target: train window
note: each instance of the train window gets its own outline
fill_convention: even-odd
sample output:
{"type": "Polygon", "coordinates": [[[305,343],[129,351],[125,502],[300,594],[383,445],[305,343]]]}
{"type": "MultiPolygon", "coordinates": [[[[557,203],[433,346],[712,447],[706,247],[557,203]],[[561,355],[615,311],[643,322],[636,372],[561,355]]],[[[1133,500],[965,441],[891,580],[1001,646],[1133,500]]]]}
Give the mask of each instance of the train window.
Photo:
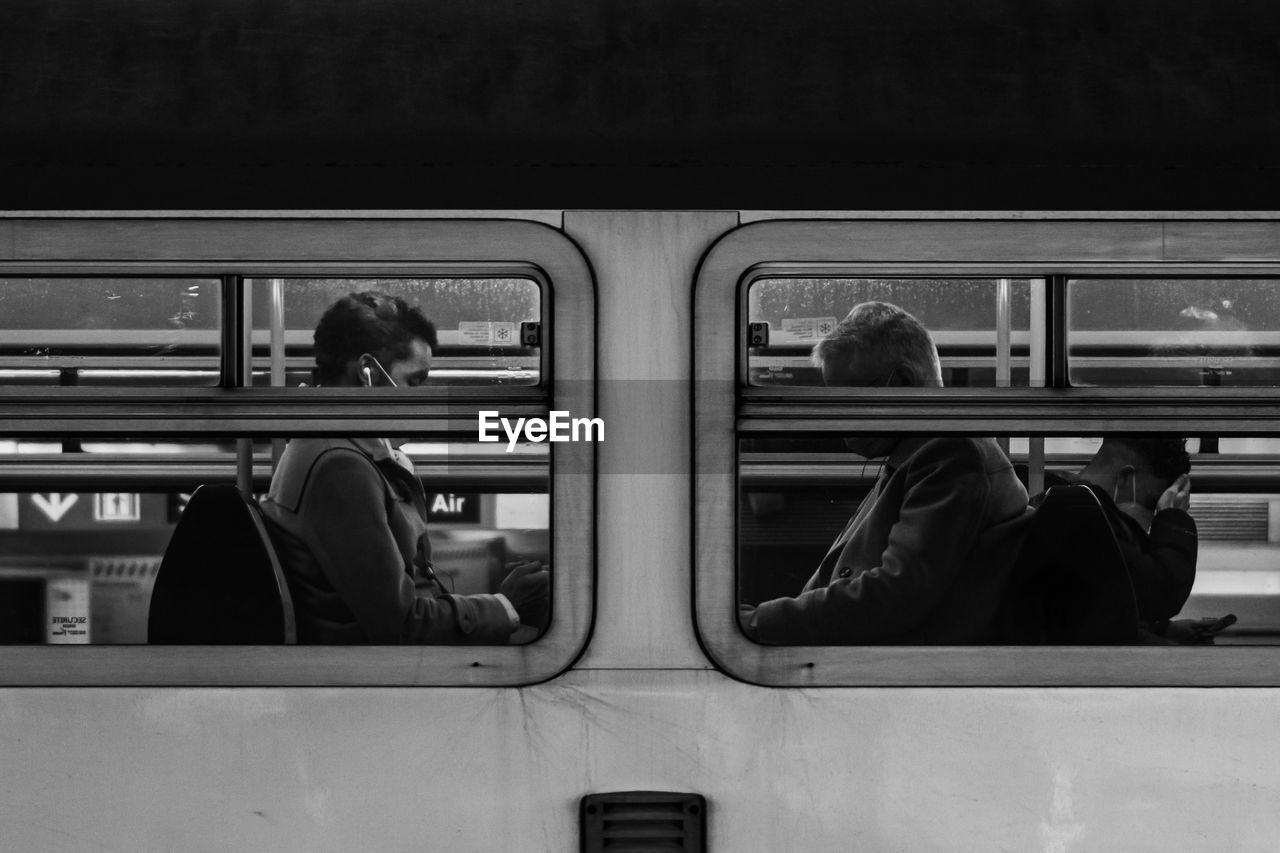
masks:
{"type": "MultiPolygon", "coordinates": [[[[0,389],[0,679],[11,684],[335,684],[512,685],[547,679],[570,664],[588,639],[593,604],[593,450],[589,442],[548,442],[538,434],[482,440],[484,420],[549,418],[552,409],[588,419],[594,414],[594,309],[590,270],[577,248],[557,231],[536,223],[504,220],[66,219],[8,219],[12,239],[0,258],[0,276],[25,282],[29,297],[58,291],[64,280],[92,282],[96,297],[111,283],[136,282],[135,296],[156,282],[199,293],[199,341],[208,348],[207,387],[171,388],[166,380],[137,382],[125,394],[83,380],[0,389]],[[228,540],[258,556],[274,551],[280,569],[270,582],[290,592],[294,634],[274,604],[278,633],[228,632],[240,619],[194,618],[166,581],[169,565],[201,565],[228,540]],[[410,330],[408,338],[338,334],[325,352],[344,371],[316,384],[314,329],[329,306],[350,297],[356,314],[410,330]],[[228,537],[199,517],[244,519],[248,535],[228,537]],[[436,323],[430,354],[417,342],[431,339],[413,308],[436,323]],[[406,578],[412,603],[407,620],[396,617],[406,578]],[[52,646],[82,646],[52,657],[52,646]],[[426,386],[411,394],[390,386],[426,386]]],[[[200,575],[211,597],[240,613],[251,598],[228,580],[243,562],[237,558],[200,575]]],[[[160,344],[144,334],[151,314],[136,312],[107,336],[118,347],[160,344]]],[[[83,328],[78,308],[62,313],[65,328],[83,328]]],[[[51,312],[39,328],[58,328],[51,312]]]]}
{"type": "Polygon", "coordinates": [[[535,385],[540,376],[540,290],[537,281],[527,278],[382,278],[267,278],[250,280],[254,333],[254,384],[293,387],[315,383],[313,334],[324,311],[349,294],[368,294],[365,299],[388,297],[419,308],[435,327],[438,343],[433,352],[429,385],[535,385]]]}
{"type": "MultiPolygon", "coordinates": [[[[704,649],[723,671],[747,681],[771,685],[1196,685],[1280,683],[1280,553],[1273,514],[1280,501],[1280,400],[1266,369],[1271,321],[1266,307],[1280,263],[1270,232],[1248,223],[1141,220],[1100,222],[1045,221],[759,221],[731,231],[707,252],[696,281],[694,331],[695,615],[704,649]],[[939,349],[943,388],[922,388],[878,362],[891,348],[879,344],[848,364],[831,389],[799,370],[827,326],[853,312],[854,322],[900,315],[882,308],[850,309],[872,301],[895,304],[917,316],[939,349]],[[1169,583],[1152,582],[1131,551],[1157,528],[1181,550],[1169,583]],[[983,366],[956,371],[956,330],[976,331],[979,310],[964,314],[968,298],[984,307],[983,366]],[[1210,311],[1233,327],[1178,337],[1195,352],[1153,348],[1165,333],[1212,320],[1210,311]],[[939,566],[969,579],[959,586],[930,583],[939,566]],[[993,311],[985,294],[1008,284],[1007,309],[993,311]],[[1188,380],[1187,368],[1223,372],[1221,381],[1188,380]],[[1166,467],[1159,490],[1142,473],[1148,464],[1166,467]],[[795,364],[769,364],[776,344],[795,364]],[[1169,468],[1184,452],[1189,478],[1169,468]],[[1158,462],[1123,461],[1135,452],[1158,462]],[[1014,306],[1019,281],[1026,310],[1014,306]]],[[[927,351],[903,340],[902,353],[927,351]]]]}
{"type": "Polygon", "coordinates": [[[1280,342],[1280,281],[1242,278],[1147,279],[1092,277],[1067,281],[1068,351],[1071,384],[1079,386],[1094,385],[1280,386],[1280,363],[1274,351],[1280,342]]]}
{"type": "MultiPolygon", "coordinates": [[[[1092,585],[1073,575],[1038,599],[1019,587],[1044,568],[1031,522],[1002,539],[998,518],[985,523],[982,560],[937,578],[938,585],[964,584],[969,590],[968,599],[953,590],[944,594],[955,601],[950,614],[916,616],[905,610],[867,608],[866,601],[908,578],[872,578],[849,595],[844,623],[821,629],[776,618],[757,629],[765,642],[803,644],[811,631],[824,630],[831,643],[931,644],[965,637],[986,643],[1050,642],[1137,643],[1162,646],[1280,644],[1280,444],[1271,439],[1128,435],[1101,437],[1014,437],[1003,440],[1011,464],[1007,485],[1027,492],[1038,506],[1049,488],[1082,483],[1095,494],[1094,514],[1105,518],[1096,560],[1118,559],[1126,581],[1107,588],[1105,576],[1093,582],[1101,592],[1097,598],[1082,594],[1092,585]],[[991,605],[982,627],[949,616],[977,613],[991,605]],[[1024,622],[1035,607],[1035,625],[1024,622]],[[1111,622],[1092,622],[1100,612],[1111,622]]],[[[778,440],[743,439],[739,446],[737,513],[739,605],[770,608],[835,581],[855,534],[846,528],[872,490],[888,488],[895,457],[869,459],[856,452],[879,441],[900,447],[937,439],[928,436],[833,439],[819,435],[778,440]]],[[[903,558],[927,561],[930,545],[952,551],[945,519],[934,519],[939,529],[921,531],[917,541],[890,544],[903,558]]],[[[1025,502],[1019,492],[1007,516],[1018,519],[1025,502]]]]}
{"type": "Polygon", "coordinates": [[[908,310],[933,331],[939,353],[944,383],[949,387],[988,386],[1021,386],[1043,383],[1043,371],[1033,377],[1029,329],[1033,303],[1043,313],[1044,280],[1021,278],[845,278],[763,277],[752,281],[748,292],[749,320],[757,330],[764,323],[768,337],[749,351],[750,382],[757,385],[822,385],[822,376],[809,357],[814,344],[830,333],[853,305],[871,301],[889,302],[908,310]]]}
{"type": "MultiPolygon", "coordinates": [[[[153,589],[175,529],[196,489],[205,484],[235,483],[239,464],[238,441],[148,440],[142,441],[0,442],[0,471],[14,491],[0,493],[0,609],[7,614],[5,643],[146,644],[153,589]]],[[[549,454],[545,444],[524,444],[513,454],[475,443],[371,438],[318,437],[298,439],[298,447],[283,447],[289,459],[317,444],[381,454],[412,468],[421,488],[424,570],[416,579],[423,588],[433,576],[444,593],[466,596],[499,593],[508,563],[532,561],[551,566],[550,537],[549,454]]],[[[252,443],[250,461],[253,492],[291,590],[299,642],[325,644],[368,642],[354,623],[344,632],[315,630],[320,617],[309,607],[317,578],[307,576],[307,560],[296,551],[291,521],[307,520],[273,475],[273,456],[280,451],[269,440],[252,443]]],[[[329,531],[366,551],[378,530],[360,536],[361,508],[350,504],[354,484],[345,484],[339,497],[341,516],[312,526],[322,538],[329,531]]],[[[201,642],[219,638],[218,625],[200,625],[190,634],[201,642]]],[[[535,638],[538,626],[524,626],[515,637],[523,642],[535,638]]],[[[239,626],[228,625],[223,637],[233,638],[239,626]]]]}
{"type": "Polygon", "coordinates": [[[107,386],[207,386],[219,383],[221,282],[212,276],[183,278],[47,276],[33,277],[0,277],[0,385],[107,386]]]}

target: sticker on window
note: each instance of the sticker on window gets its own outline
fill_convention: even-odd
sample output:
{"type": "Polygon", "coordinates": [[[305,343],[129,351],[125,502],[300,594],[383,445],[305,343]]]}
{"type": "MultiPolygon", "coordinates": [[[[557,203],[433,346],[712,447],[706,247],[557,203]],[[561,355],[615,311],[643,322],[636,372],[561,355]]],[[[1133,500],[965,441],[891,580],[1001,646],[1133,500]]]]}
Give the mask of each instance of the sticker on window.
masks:
{"type": "Polygon", "coordinates": [[[829,335],[835,328],[837,321],[835,317],[810,317],[806,318],[782,318],[782,333],[792,340],[801,341],[817,341],[829,335]]]}
{"type": "Polygon", "coordinates": [[[516,343],[518,338],[517,324],[512,322],[472,321],[460,321],[458,328],[459,335],[462,342],[473,345],[510,345],[516,343]]]}

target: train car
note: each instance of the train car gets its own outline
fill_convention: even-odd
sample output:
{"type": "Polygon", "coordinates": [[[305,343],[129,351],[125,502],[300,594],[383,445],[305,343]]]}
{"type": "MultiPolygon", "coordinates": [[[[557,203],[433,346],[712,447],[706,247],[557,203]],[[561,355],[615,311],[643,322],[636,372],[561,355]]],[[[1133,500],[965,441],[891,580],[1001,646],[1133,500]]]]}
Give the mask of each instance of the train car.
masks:
{"type": "MultiPolygon", "coordinates": [[[[1280,216],[1274,203],[1278,17],[1266,4],[996,2],[969,10],[928,3],[510,3],[60,2],[16,0],[2,10],[0,111],[8,190],[0,215],[0,719],[0,848],[16,850],[1047,850],[1275,849],[1280,776],[1280,216]],[[797,594],[883,470],[845,441],[878,437],[994,437],[1030,495],[1085,466],[1105,438],[1185,439],[1199,541],[1194,585],[1175,620],[1188,633],[1076,642],[765,644],[742,626],[741,607],[797,594]],[[503,644],[297,643],[287,580],[272,579],[278,639],[246,638],[236,603],[252,598],[239,562],[207,565],[182,607],[156,592],[184,563],[175,544],[200,487],[233,487],[246,508],[265,494],[290,439],[396,437],[425,491],[433,560],[449,593],[493,594],[513,560],[550,564],[550,621],[503,644]],[[316,321],[336,298],[365,290],[402,297],[435,319],[431,377],[418,387],[328,387],[314,377],[316,321]],[[890,301],[917,315],[937,344],[943,388],[827,387],[810,354],[856,303],[890,301]]],[[[200,549],[243,541],[214,530],[200,549]]],[[[1111,544],[1069,543],[1094,556],[1111,544]]]]}

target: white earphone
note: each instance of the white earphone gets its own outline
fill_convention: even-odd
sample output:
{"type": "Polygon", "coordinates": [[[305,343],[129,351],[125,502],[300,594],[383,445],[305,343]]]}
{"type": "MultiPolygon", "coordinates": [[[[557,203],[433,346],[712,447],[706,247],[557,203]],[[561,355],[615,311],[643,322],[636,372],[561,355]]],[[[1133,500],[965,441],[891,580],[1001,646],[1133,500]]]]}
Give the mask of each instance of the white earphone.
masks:
{"type": "MultiPolygon", "coordinates": [[[[399,387],[396,382],[376,358],[366,353],[361,358],[367,358],[371,360],[385,379],[388,386],[394,388],[399,387]]],[[[372,387],[372,369],[369,365],[365,364],[361,369],[366,387],[372,387]]]]}

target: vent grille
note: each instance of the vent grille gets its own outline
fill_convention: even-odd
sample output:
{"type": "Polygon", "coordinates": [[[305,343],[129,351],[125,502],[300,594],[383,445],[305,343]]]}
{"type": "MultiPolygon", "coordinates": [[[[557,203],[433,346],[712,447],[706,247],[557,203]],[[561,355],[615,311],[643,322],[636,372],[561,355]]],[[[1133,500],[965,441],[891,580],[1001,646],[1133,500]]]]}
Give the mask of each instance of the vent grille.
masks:
{"type": "Polygon", "coordinates": [[[690,853],[705,851],[705,800],[701,795],[658,792],[618,792],[588,795],[582,799],[580,806],[582,853],[647,853],[651,851],[684,851],[690,853]]]}

